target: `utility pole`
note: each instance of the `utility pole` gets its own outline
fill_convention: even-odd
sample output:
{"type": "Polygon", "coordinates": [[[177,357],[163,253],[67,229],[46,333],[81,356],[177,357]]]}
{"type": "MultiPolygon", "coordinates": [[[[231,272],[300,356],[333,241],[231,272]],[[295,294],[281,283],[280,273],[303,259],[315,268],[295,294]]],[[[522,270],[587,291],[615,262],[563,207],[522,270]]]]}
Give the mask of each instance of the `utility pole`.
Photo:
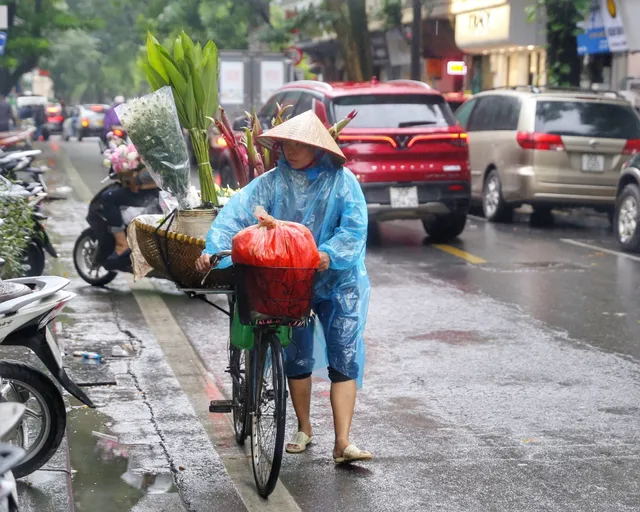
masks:
{"type": "Polygon", "coordinates": [[[422,0],[413,0],[413,15],[411,41],[411,80],[421,80],[421,55],[422,39],[421,34],[422,12],[422,0]]]}

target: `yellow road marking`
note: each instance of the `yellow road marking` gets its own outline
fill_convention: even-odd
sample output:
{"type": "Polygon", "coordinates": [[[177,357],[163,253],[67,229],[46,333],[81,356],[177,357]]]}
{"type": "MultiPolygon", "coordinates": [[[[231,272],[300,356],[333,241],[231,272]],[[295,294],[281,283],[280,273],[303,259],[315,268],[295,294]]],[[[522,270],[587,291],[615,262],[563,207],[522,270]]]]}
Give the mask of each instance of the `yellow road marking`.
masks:
{"type": "Polygon", "coordinates": [[[474,265],[487,263],[487,261],[482,258],[473,255],[467,252],[449,245],[443,244],[433,244],[432,246],[442,251],[452,255],[460,258],[474,265]]]}

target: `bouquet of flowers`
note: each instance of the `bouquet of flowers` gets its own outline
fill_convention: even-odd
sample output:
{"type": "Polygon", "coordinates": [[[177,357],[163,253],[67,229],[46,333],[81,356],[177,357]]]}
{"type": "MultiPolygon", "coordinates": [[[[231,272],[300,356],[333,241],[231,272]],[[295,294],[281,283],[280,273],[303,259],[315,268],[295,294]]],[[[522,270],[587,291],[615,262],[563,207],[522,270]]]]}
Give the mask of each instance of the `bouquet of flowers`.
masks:
{"type": "Polygon", "coordinates": [[[181,209],[187,209],[191,206],[187,200],[190,182],[190,161],[185,140],[178,119],[178,115],[170,87],[164,87],[152,93],[118,106],[116,112],[127,132],[139,156],[145,163],[147,169],[159,187],[175,196],[181,209]]]}
{"type": "Polygon", "coordinates": [[[195,44],[183,30],[174,42],[173,55],[165,48],[149,33],[147,39],[147,53],[148,61],[143,65],[149,83],[154,91],[163,90],[168,86],[174,98],[176,113],[180,125],[189,132],[198,167],[198,173],[203,204],[206,208],[220,206],[214,185],[213,172],[210,164],[207,131],[218,108],[218,49],[211,39],[203,48],[199,43],[195,44]]]}
{"type": "Polygon", "coordinates": [[[106,167],[112,169],[115,173],[119,173],[129,171],[137,171],[142,170],[144,166],[134,145],[116,137],[108,137],[110,140],[109,147],[104,151],[103,156],[105,157],[103,162],[106,167]]]}

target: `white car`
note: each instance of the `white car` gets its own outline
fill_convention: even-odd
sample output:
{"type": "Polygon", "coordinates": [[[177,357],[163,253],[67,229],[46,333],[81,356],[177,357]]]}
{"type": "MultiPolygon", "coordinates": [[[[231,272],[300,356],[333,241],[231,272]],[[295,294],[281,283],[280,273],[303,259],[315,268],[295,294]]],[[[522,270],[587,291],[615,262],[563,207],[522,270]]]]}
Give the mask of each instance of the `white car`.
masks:
{"type": "Polygon", "coordinates": [[[72,107],[69,113],[69,117],[64,121],[62,134],[65,141],[67,141],[72,137],[76,137],[79,142],[85,137],[98,136],[102,135],[104,123],[104,115],[111,106],[103,104],[85,104],[72,107]]]}

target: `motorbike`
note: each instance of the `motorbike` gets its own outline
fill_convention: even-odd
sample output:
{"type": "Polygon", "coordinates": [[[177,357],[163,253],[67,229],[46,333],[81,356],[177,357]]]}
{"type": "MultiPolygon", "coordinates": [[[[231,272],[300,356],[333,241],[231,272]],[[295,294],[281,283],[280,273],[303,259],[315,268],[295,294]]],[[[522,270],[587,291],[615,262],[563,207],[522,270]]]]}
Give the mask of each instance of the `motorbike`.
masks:
{"type": "Polygon", "coordinates": [[[33,135],[36,130],[35,126],[29,126],[25,128],[17,128],[8,132],[2,133],[0,139],[0,150],[5,151],[20,151],[33,149],[32,139],[33,135]]]}
{"type": "MultiPolygon", "coordinates": [[[[103,182],[109,179],[113,181],[97,193],[91,201],[86,219],[89,225],[79,236],[74,245],[73,256],[74,265],[78,274],[84,281],[93,286],[104,286],[114,280],[118,272],[134,273],[129,262],[124,267],[116,268],[106,259],[113,253],[115,246],[115,239],[103,214],[104,205],[101,199],[102,194],[112,189],[123,187],[116,172],[110,171],[108,176],[103,182]]],[[[123,207],[122,214],[126,226],[137,216],[145,214],[158,214],[162,212],[158,198],[143,207],[123,207]]],[[[150,277],[154,277],[151,272],[150,277]]]]}
{"type": "MultiPolygon", "coordinates": [[[[28,348],[39,358],[55,380],[67,391],[85,405],[93,408],[94,404],[79,386],[71,380],[63,367],[61,352],[48,326],[69,302],[75,297],[74,293],[62,290],[69,284],[69,279],[53,276],[41,276],[0,281],[0,346],[20,346],[28,348]]],[[[27,415],[17,424],[9,441],[25,450],[25,456],[13,469],[13,474],[18,478],[30,474],[44,465],[54,454],[62,441],[66,426],[66,410],[64,401],[57,385],[48,375],[28,364],[9,360],[0,360],[0,402],[13,402],[27,405],[27,415]]]]}
{"type": "Polygon", "coordinates": [[[6,403],[0,402],[0,511],[5,512],[18,512],[18,499],[15,478],[11,470],[24,458],[25,451],[21,448],[12,444],[5,442],[18,426],[24,415],[26,408],[24,404],[12,402],[6,403]]]}
{"type": "MultiPolygon", "coordinates": [[[[122,126],[118,125],[113,125],[109,133],[113,133],[113,138],[117,137],[123,140],[127,140],[127,133],[126,129],[122,126]]],[[[110,140],[112,139],[103,134],[98,141],[100,153],[102,155],[109,145],[110,140]]]]}
{"type": "Polygon", "coordinates": [[[38,185],[27,187],[11,182],[0,174],[0,201],[2,201],[2,197],[23,197],[29,201],[28,205],[32,211],[31,215],[34,227],[30,240],[23,254],[23,265],[25,269],[25,276],[32,277],[41,275],[44,270],[45,264],[45,251],[53,258],[58,258],[58,254],[52,244],[43,222],[48,218],[41,210],[41,204],[48,195],[38,185]]]}

